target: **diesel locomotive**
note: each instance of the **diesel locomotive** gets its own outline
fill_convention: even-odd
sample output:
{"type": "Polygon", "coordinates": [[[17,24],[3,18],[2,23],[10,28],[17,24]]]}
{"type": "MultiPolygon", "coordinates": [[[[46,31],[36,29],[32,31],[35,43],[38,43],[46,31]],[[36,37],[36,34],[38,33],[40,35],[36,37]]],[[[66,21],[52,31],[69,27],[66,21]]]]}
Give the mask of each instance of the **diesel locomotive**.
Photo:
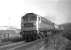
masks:
{"type": "Polygon", "coordinates": [[[39,38],[44,37],[42,38],[47,37],[48,33],[49,32],[53,32],[55,29],[55,24],[49,20],[48,20],[45,18],[41,16],[34,13],[28,13],[24,15],[21,19],[21,30],[20,34],[21,34],[25,42],[26,41],[32,41],[37,39],[41,39],[39,38]]]}

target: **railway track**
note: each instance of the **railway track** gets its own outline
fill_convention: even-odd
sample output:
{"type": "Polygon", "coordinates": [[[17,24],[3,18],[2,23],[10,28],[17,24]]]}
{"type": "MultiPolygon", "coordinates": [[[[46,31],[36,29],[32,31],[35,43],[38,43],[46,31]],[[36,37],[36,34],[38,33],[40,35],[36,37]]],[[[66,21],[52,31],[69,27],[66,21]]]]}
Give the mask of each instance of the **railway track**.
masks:
{"type": "Polygon", "coordinates": [[[8,41],[10,42],[6,42],[0,43],[0,46],[7,45],[13,42],[8,41]]]}
{"type": "Polygon", "coordinates": [[[6,45],[0,46],[0,50],[12,50],[16,49],[27,46],[35,43],[41,40],[40,38],[40,40],[36,40],[31,42],[22,42],[24,41],[13,43],[6,45]]]}
{"type": "Polygon", "coordinates": [[[39,44],[42,40],[31,41],[34,41],[13,47],[15,47],[9,48],[7,50],[21,50],[21,48],[25,49],[25,46],[27,48],[32,46],[34,47],[34,44],[35,44],[35,46],[38,44],[39,45],[39,44]],[[38,42],[40,42],[38,43],[38,42]]]}
{"type": "Polygon", "coordinates": [[[9,43],[10,42],[5,43],[5,45],[0,46],[0,48],[4,48],[13,46],[25,43],[26,42],[22,41],[21,42],[9,43]]]}

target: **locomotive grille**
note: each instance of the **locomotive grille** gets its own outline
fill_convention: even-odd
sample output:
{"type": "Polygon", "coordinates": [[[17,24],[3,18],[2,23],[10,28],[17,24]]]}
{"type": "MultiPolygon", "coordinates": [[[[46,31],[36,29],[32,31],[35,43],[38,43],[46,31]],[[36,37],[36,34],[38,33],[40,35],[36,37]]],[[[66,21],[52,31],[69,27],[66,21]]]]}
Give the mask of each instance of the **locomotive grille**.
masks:
{"type": "Polygon", "coordinates": [[[24,27],[33,27],[34,26],[33,23],[24,23],[24,27]]]}

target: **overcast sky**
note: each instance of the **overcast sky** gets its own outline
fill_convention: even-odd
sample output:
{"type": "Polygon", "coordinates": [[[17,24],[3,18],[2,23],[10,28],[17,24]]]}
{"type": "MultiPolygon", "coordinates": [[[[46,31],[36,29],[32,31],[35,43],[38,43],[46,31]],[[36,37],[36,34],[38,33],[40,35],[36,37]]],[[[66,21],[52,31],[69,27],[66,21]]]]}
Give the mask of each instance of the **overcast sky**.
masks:
{"type": "Polygon", "coordinates": [[[53,21],[58,24],[61,24],[66,22],[70,22],[71,20],[71,0],[0,0],[0,26],[14,26],[20,28],[21,15],[22,17],[25,13],[32,12],[33,12],[42,16],[44,16],[49,19],[53,21]]]}

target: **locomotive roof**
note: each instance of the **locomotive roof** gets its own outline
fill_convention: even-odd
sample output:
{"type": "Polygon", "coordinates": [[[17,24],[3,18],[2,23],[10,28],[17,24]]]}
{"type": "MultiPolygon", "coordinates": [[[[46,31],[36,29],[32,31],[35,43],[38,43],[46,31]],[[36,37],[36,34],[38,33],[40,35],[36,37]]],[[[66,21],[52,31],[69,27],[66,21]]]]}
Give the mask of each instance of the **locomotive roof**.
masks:
{"type": "Polygon", "coordinates": [[[22,18],[24,18],[27,17],[25,18],[30,17],[34,17],[32,16],[36,17],[37,15],[34,13],[29,13],[25,14],[22,18]]]}

